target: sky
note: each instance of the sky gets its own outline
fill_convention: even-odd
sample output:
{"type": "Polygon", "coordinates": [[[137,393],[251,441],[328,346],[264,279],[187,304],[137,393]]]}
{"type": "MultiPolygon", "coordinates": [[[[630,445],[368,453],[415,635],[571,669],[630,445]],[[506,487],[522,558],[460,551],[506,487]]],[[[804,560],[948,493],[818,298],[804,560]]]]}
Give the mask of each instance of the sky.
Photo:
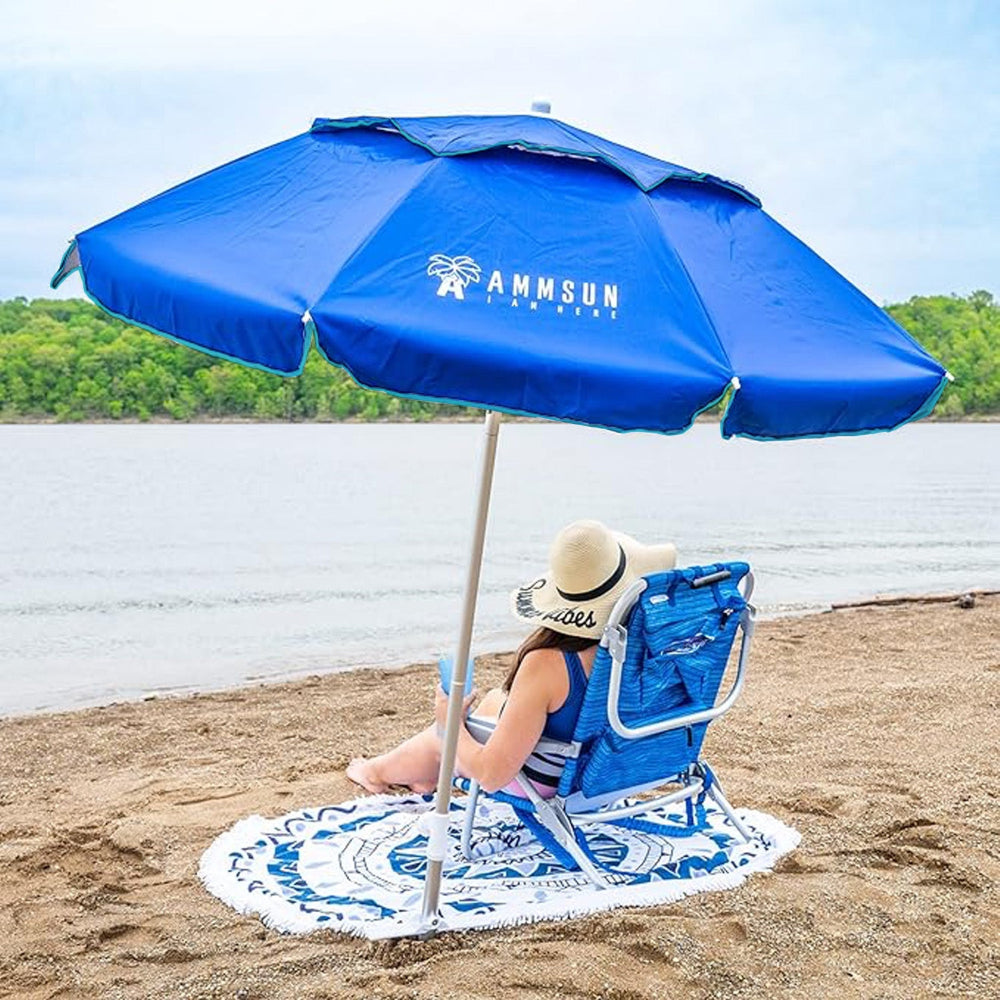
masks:
{"type": "Polygon", "coordinates": [[[1000,294],[1000,6],[996,1],[770,0],[690,3],[659,0],[482,3],[309,0],[183,0],[149,5],[131,0],[0,0],[0,298],[83,294],[75,274],[54,294],[47,285],[72,235],[190,176],[307,129],[315,117],[522,112],[538,97],[550,100],[554,116],[667,160],[739,181],[763,199],[764,208],[879,303],[986,288],[1000,294]]]}

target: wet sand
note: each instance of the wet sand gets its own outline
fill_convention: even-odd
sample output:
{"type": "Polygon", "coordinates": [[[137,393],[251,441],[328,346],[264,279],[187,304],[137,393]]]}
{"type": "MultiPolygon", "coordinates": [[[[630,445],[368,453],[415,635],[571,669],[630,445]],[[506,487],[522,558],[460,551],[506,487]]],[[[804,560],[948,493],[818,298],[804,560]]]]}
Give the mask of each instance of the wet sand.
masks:
{"type": "MultiPolygon", "coordinates": [[[[226,908],[201,887],[195,875],[200,854],[218,833],[249,813],[273,815],[355,796],[342,771],[352,755],[381,751],[428,716],[434,668],[329,675],[293,683],[0,721],[0,996],[26,998],[305,998],[555,997],[636,1000],[649,997],[886,998],[1000,996],[1000,597],[986,597],[966,611],[950,603],[861,608],[765,623],[760,627],[744,697],[710,732],[704,749],[734,803],[764,809],[801,830],[803,842],[770,876],[754,876],[739,889],[689,898],[674,904],[512,929],[447,935],[429,942],[369,943],[332,934],[286,937],[226,908]]],[[[477,665],[480,686],[499,679],[504,662],[496,656],[477,665]]]]}

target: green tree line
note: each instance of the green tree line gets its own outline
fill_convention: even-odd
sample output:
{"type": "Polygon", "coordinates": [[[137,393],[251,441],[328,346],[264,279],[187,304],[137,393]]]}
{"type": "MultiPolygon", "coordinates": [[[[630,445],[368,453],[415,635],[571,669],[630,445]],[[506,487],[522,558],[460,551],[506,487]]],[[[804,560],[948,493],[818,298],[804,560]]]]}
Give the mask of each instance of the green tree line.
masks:
{"type": "MultiPolygon", "coordinates": [[[[16,299],[0,302],[0,420],[53,419],[60,421],[167,418],[181,421],[214,418],[295,420],[392,419],[424,420],[461,415],[461,408],[398,398],[359,387],[345,372],[328,364],[314,351],[300,377],[288,379],[207,356],[116,320],[85,300],[16,299]]],[[[977,291],[968,296],[918,296],[886,310],[955,375],[956,381],[947,388],[936,411],[942,418],[1000,413],[1000,307],[989,292],[977,291]]]]}
{"type": "Polygon", "coordinates": [[[462,408],[399,398],[359,387],[344,370],[332,366],[313,351],[300,377],[286,378],[209,356],[117,320],[85,300],[14,299],[0,303],[0,421],[53,418],[58,421],[167,418],[182,421],[217,418],[280,420],[406,419],[424,420],[461,414],[462,408]]]}
{"type": "Polygon", "coordinates": [[[915,296],[906,302],[887,306],[886,311],[949,370],[956,380],[944,392],[934,414],[942,418],[996,414],[1000,413],[1000,306],[989,291],[978,290],[966,297],[952,296],[915,296]]]}

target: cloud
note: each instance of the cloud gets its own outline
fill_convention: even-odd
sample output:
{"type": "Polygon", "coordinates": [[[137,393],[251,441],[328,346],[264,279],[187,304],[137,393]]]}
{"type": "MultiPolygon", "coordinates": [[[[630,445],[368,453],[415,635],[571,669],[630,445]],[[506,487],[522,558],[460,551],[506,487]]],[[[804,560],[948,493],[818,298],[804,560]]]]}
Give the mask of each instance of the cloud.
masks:
{"type": "Polygon", "coordinates": [[[1000,156],[1000,33],[986,5],[879,4],[711,3],[692,6],[654,2],[538,4],[517,0],[498,6],[449,2],[421,5],[374,0],[357,4],[178,1],[154,6],[98,0],[87,4],[17,1],[0,41],[0,225],[7,235],[0,250],[0,295],[43,294],[66,237],[186,177],[307,128],[313,117],[365,113],[417,114],[526,111],[532,96],[549,96],[557,116],[667,159],[737,179],[761,196],[770,212],[877,298],[898,298],[922,291],[965,289],[969,273],[1000,274],[1000,240],[981,224],[1000,209],[992,175],[1000,156]]]}

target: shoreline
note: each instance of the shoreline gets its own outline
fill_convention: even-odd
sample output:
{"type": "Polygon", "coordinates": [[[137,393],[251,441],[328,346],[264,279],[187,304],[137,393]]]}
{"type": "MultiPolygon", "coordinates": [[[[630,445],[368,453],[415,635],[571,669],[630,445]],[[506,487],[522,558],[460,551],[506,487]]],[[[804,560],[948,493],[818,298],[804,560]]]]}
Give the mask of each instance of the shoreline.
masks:
{"type": "MultiPolygon", "coordinates": [[[[342,770],[352,756],[381,751],[412,732],[428,715],[435,671],[430,665],[329,674],[273,684],[0,720],[0,996],[34,1000],[55,996],[107,1000],[185,996],[310,1000],[468,996],[488,1000],[546,996],[826,998],[994,995],[1000,988],[1000,834],[995,815],[1000,785],[995,736],[1000,690],[1000,595],[986,595],[968,609],[946,602],[859,607],[760,623],[751,652],[746,690],[732,712],[709,729],[705,751],[735,805],[763,809],[800,830],[803,843],[768,876],[754,876],[738,889],[690,897],[678,903],[500,930],[446,934],[434,940],[373,944],[326,932],[303,937],[283,936],[225,907],[197,883],[197,860],[218,833],[253,812],[270,816],[356,797],[342,770]]],[[[477,659],[480,690],[503,676],[502,655],[477,659]]]]}
{"type": "MultiPolygon", "coordinates": [[[[39,708],[5,714],[0,711],[0,725],[5,721],[88,711],[125,705],[182,699],[206,695],[226,695],[254,689],[300,683],[305,680],[333,676],[367,674],[374,671],[390,674],[415,669],[432,669],[435,665],[431,660],[410,659],[397,663],[365,663],[344,667],[333,667],[322,671],[306,668],[266,677],[251,677],[240,683],[208,688],[180,686],[172,689],[150,690],[136,696],[104,701],[85,701],[81,704],[39,708]]],[[[929,604],[955,604],[970,597],[975,601],[1000,595],[1000,589],[974,588],[963,592],[889,595],[880,594],[852,601],[839,602],[775,613],[761,613],[758,609],[757,622],[797,621],[815,616],[869,607],[894,607],[929,604]]],[[[476,661],[499,659],[511,656],[514,650],[486,650],[476,656],[476,661]]]]}
{"type": "MultiPolygon", "coordinates": [[[[176,425],[180,426],[236,424],[241,425],[370,425],[455,424],[480,423],[485,409],[466,407],[465,411],[444,417],[415,418],[396,415],[371,420],[352,417],[340,419],[315,419],[293,420],[278,418],[269,419],[256,417],[226,416],[205,416],[189,420],[180,420],[160,415],[144,420],[132,417],[80,420],[60,420],[47,415],[9,417],[0,415],[0,426],[93,426],[116,425],[176,425]]],[[[1000,413],[967,415],[958,417],[927,417],[907,425],[948,424],[1000,424],[1000,413]]],[[[504,414],[503,423],[547,424],[563,422],[552,418],[504,414]]],[[[720,424],[721,415],[698,414],[693,423],[720,424]]]]}

